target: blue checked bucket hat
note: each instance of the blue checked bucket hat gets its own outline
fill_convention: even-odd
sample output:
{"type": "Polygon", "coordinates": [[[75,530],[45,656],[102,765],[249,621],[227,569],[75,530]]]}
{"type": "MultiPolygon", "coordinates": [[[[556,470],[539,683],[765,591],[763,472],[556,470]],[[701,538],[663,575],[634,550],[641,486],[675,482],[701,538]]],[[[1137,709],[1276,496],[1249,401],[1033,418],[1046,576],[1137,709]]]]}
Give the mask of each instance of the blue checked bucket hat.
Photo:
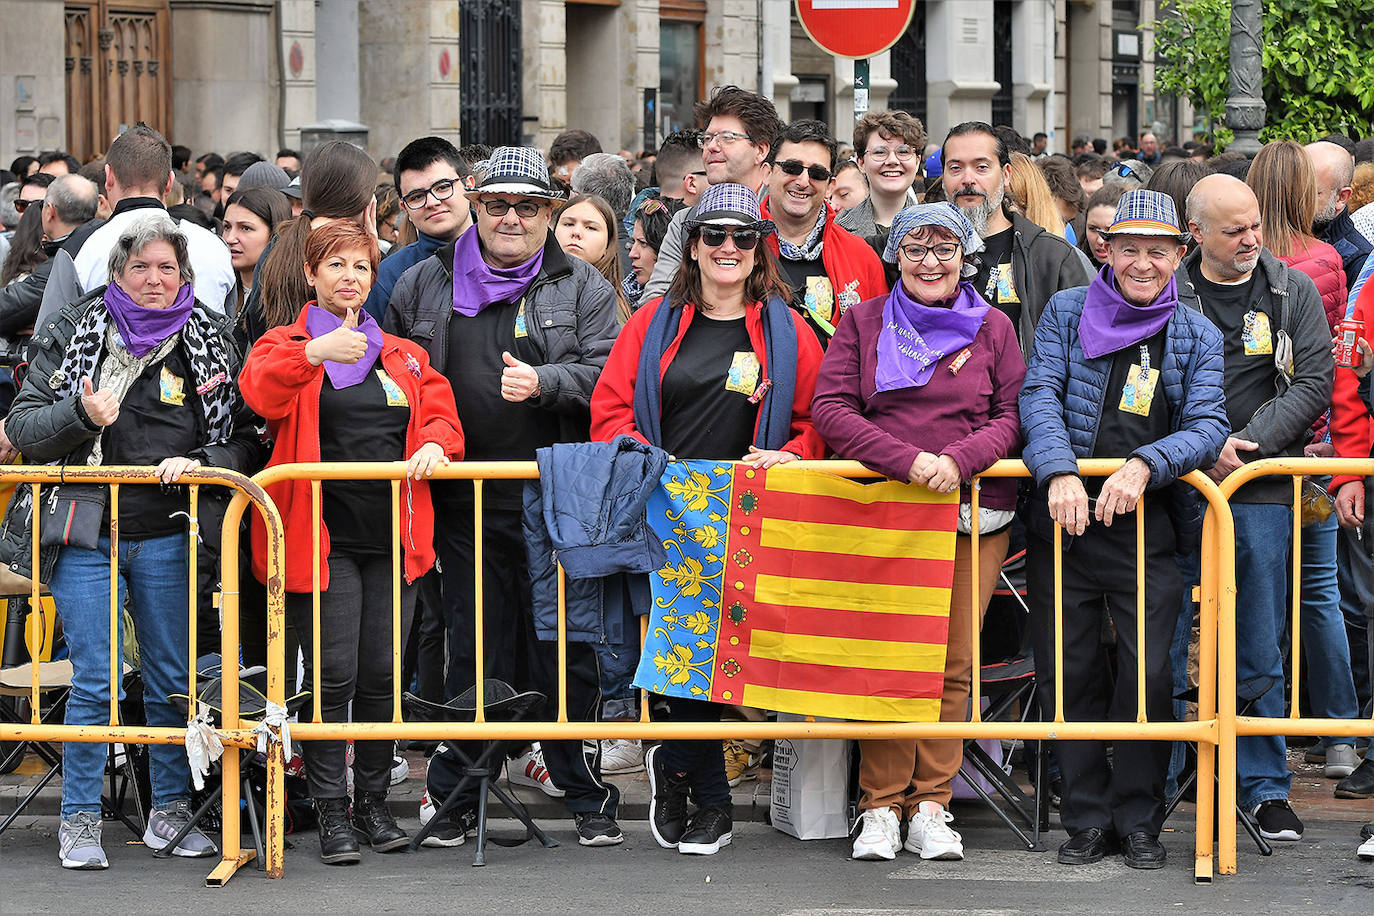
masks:
{"type": "Polygon", "coordinates": [[[566,195],[552,185],[543,155],[535,147],[498,147],[486,163],[486,171],[480,183],[465,193],[471,200],[483,194],[513,194],[561,201],[566,195]]]}
{"type": "Polygon", "coordinates": [[[1120,235],[1171,237],[1185,244],[1192,235],[1182,229],[1174,200],[1171,196],[1157,191],[1139,189],[1126,192],[1119,200],[1112,223],[1101,235],[1105,240],[1120,235]]]}
{"type": "Polygon", "coordinates": [[[740,226],[758,230],[766,236],[775,230],[774,222],[762,218],[758,196],[746,186],[733,183],[722,183],[709,186],[686,218],[685,225],[689,232],[705,225],[740,226]]]}

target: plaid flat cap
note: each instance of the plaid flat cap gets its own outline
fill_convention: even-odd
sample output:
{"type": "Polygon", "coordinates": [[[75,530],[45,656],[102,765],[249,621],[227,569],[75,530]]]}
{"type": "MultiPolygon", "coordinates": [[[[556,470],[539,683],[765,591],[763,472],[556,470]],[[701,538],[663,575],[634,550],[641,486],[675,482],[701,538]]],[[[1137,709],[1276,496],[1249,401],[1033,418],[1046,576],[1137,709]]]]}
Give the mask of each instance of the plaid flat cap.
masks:
{"type": "Polygon", "coordinates": [[[495,149],[486,165],[486,171],[480,183],[465,193],[470,199],[485,194],[515,194],[532,197],[561,200],[566,195],[551,184],[546,163],[540,151],[531,147],[513,147],[508,146],[495,149]]]}
{"type": "Polygon", "coordinates": [[[767,234],[776,228],[771,220],[762,219],[758,196],[746,186],[733,183],[721,183],[708,186],[685,221],[689,230],[705,225],[722,225],[745,226],[757,229],[767,234]]]}
{"type": "Polygon", "coordinates": [[[1099,233],[1105,240],[1120,235],[1171,237],[1185,243],[1192,235],[1182,229],[1173,197],[1158,191],[1139,189],[1126,192],[1118,202],[1113,221],[1106,231],[1099,233]]]}

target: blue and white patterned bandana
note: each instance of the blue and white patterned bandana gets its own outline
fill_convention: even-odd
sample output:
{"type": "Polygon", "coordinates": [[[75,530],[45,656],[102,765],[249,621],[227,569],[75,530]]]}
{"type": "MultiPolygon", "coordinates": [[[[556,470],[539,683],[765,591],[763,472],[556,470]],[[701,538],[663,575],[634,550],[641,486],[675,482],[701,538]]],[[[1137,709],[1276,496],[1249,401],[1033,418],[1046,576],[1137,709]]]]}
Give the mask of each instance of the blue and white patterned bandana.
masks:
{"type": "Polygon", "coordinates": [[[984,249],[984,244],[969,221],[954,205],[947,202],[913,205],[898,212],[893,221],[883,257],[884,261],[891,264],[898,263],[899,248],[908,234],[915,229],[932,226],[944,229],[960,241],[965,257],[984,249]]]}
{"type": "Polygon", "coordinates": [[[801,245],[794,244],[778,236],[779,248],[781,257],[794,261],[814,261],[821,257],[823,245],[823,233],[827,216],[827,208],[822,206],[815,225],[807,237],[801,245]]]}

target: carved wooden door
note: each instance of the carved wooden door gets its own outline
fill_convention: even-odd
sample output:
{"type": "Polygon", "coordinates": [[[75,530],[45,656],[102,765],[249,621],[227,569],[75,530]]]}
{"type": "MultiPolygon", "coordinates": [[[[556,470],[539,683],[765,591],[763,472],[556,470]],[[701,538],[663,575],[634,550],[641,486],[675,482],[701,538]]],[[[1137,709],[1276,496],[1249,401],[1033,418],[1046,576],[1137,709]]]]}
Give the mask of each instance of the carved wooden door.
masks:
{"type": "Polygon", "coordinates": [[[122,129],[141,121],[171,137],[169,5],[165,0],[95,0],[66,3],[67,149],[81,161],[102,153],[122,129]]]}

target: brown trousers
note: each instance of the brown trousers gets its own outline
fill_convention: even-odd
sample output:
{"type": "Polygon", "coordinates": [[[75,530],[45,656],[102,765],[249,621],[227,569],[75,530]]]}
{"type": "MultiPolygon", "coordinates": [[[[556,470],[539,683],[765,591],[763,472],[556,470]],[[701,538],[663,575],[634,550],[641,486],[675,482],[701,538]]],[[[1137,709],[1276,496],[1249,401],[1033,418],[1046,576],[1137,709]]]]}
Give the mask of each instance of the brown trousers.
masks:
{"type": "MultiPolygon", "coordinates": [[[[859,780],[862,791],[861,810],[891,807],[901,816],[909,817],[921,801],[934,801],[947,808],[952,796],[952,781],[962,761],[962,740],[952,739],[860,740],[859,780]]],[[[971,536],[957,535],[943,694],[940,709],[940,721],[967,721],[973,667],[970,620],[972,581],[971,536]]],[[[981,537],[979,556],[980,627],[1009,545],[1010,532],[981,537]]]]}

